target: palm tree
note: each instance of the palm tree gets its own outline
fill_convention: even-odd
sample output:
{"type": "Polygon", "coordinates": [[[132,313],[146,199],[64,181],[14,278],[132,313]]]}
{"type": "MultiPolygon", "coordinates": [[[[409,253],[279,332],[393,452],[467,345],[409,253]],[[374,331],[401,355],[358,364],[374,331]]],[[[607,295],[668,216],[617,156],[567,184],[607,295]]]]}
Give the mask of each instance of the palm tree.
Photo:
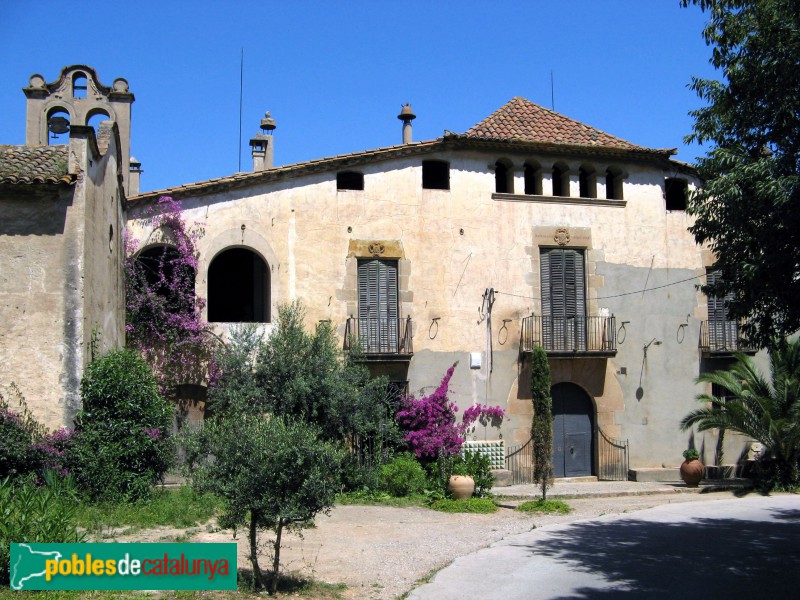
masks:
{"type": "Polygon", "coordinates": [[[706,405],[689,413],[680,421],[683,431],[697,425],[699,431],[714,429],[736,431],[763,444],[767,452],[764,466],[768,467],[768,477],[773,480],[765,482],[787,488],[796,487],[800,482],[800,341],[795,340],[783,343],[770,350],[771,382],[758,370],[747,355],[736,354],[736,361],[728,370],[703,374],[697,379],[698,383],[713,383],[726,391],[725,398],[702,393],[696,399],[706,405]]]}

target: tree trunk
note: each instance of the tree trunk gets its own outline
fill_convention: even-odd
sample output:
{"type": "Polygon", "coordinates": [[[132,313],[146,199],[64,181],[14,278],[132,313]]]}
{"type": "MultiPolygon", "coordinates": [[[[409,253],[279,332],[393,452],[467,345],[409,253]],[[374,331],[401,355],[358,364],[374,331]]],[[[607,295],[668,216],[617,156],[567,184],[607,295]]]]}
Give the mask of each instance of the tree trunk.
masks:
{"type": "Polygon", "coordinates": [[[257,521],[258,515],[251,511],[249,530],[250,554],[251,564],[253,572],[253,587],[256,592],[263,587],[263,582],[257,556],[257,521]]]}
{"type": "Polygon", "coordinates": [[[274,595],[277,591],[279,572],[280,557],[281,537],[284,523],[283,519],[279,516],[276,526],[276,536],[274,544],[274,552],[272,578],[269,591],[270,595],[274,595]]]}

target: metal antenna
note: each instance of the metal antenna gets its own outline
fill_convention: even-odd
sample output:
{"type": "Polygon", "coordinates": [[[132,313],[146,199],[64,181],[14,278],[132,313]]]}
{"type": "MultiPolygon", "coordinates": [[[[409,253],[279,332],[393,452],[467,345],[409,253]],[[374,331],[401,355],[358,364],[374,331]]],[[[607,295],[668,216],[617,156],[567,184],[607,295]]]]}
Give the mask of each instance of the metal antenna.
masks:
{"type": "Polygon", "coordinates": [[[241,48],[240,63],[240,91],[239,114],[239,130],[238,153],[238,171],[241,172],[241,159],[242,137],[242,117],[243,95],[243,47],[241,48]]]}
{"type": "Polygon", "coordinates": [[[551,108],[555,113],[554,102],[554,80],[553,71],[551,68],[551,108]]]}

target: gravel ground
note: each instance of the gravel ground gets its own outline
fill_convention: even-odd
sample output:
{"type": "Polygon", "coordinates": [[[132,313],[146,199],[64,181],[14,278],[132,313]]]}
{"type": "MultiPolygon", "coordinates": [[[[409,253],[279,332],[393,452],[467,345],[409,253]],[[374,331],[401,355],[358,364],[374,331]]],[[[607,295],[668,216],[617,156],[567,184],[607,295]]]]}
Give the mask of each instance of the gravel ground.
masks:
{"type": "MultiPolygon", "coordinates": [[[[501,501],[503,508],[491,515],[455,514],[440,513],[424,508],[403,508],[352,505],[335,507],[329,516],[318,516],[315,528],[304,531],[302,538],[295,535],[285,535],[282,553],[282,570],[332,584],[343,583],[348,587],[342,594],[348,599],[393,599],[409,591],[422,580],[459,557],[485,547],[509,535],[521,533],[537,527],[644,509],[663,504],[708,501],[733,497],[729,491],[710,494],[662,494],[613,497],[597,497],[566,500],[573,510],[569,515],[532,515],[512,510],[519,501],[501,501]]],[[[241,531],[235,541],[230,531],[213,531],[212,525],[188,531],[189,540],[199,542],[237,541],[239,548],[239,566],[245,568],[249,565],[246,542],[241,531]]],[[[169,541],[178,538],[185,542],[186,531],[163,528],[115,536],[118,541],[169,541]]],[[[260,563],[265,570],[270,563],[269,550],[265,548],[260,563]]],[[[263,537],[265,544],[271,538],[268,531],[263,537]]]]}

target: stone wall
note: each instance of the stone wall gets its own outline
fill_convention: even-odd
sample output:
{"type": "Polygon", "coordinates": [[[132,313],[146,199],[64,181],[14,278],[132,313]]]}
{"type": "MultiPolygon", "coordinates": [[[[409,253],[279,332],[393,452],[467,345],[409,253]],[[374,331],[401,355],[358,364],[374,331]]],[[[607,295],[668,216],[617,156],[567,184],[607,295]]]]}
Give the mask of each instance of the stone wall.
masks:
{"type": "MultiPolygon", "coordinates": [[[[309,323],[329,318],[343,336],[345,323],[354,310],[354,249],[379,240],[400,259],[401,316],[411,316],[414,323],[414,356],[407,371],[412,391],[436,386],[451,363],[460,362],[451,383],[452,395],[463,409],[474,402],[500,404],[511,414],[501,431],[508,444],[528,438],[531,413],[526,365],[519,353],[521,318],[540,311],[539,247],[557,245],[552,232],[565,227],[571,235],[568,245],[586,250],[588,310],[592,316],[605,309],[627,325],[616,357],[599,359],[551,359],[555,381],[571,381],[583,387],[595,401],[596,421],[610,436],[631,439],[632,466],[678,465],[687,437],[678,430],[677,421],[694,406],[694,396],[702,390],[694,383],[701,362],[697,344],[700,320],[705,319],[704,299],[695,291],[709,259],[686,230],[691,221],[685,213],[665,211],[664,177],[675,177],[674,166],[639,162],[614,162],[625,173],[624,199],[615,201],[494,194],[495,180],[490,166],[504,156],[472,151],[453,151],[432,156],[450,162],[450,190],[421,189],[421,158],[413,156],[364,165],[364,190],[336,190],[336,172],[313,174],[238,190],[180,200],[188,221],[203,223],[207,234],[198,244],[201,259],[196,293],[207,296],[206,269],[217,253],[229,246],[249,247],[268,261],[271,270],[273,316],[279,303],[299,299],[307,306],[309,323]],[[495,289],[491,332],[479,313],[485,289],[495,289]],[[482,353],[481,369],[469,369],[469,352],[482,353]],[[643,347],[654,338],[663,344],[651,347],[643,364],[643,347]],[[673,283],[657,291],[640,291],[673,283]]],[[[149,233],[136,208],[128,225],[139,240],[149,233]]],[[[570,183],[571,194],[578,195],[577,167],[585,160],[566,160],[573,172],[570,183]]],[[[523,190],[520,168],[526,157],[512,157],[516,172],[514,190],[523,190]]],[[[542,192],[553,189],[545,174],[542,192]]],[[[603,182],[598,182],[597,196],[604,197],[603,182]]],[[[608,165],[594,158],[601,173],[608,165]]],[[[542,165],[554,158],[540,155],[542,165]]]]}

